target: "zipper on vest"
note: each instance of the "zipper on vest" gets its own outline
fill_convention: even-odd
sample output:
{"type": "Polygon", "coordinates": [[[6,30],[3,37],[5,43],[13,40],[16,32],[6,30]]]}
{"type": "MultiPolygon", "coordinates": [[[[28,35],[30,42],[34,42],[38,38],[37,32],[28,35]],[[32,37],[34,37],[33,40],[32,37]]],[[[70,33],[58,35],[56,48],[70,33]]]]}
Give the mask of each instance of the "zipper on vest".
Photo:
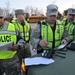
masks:
{"type": "Polygon", "coordinates": [[[50,27],[52,28],[53,36],[52,48],[52,49],[55,48],[55,31],[56,27],[56,23],[55,21],[54,27],[50,27]]]}

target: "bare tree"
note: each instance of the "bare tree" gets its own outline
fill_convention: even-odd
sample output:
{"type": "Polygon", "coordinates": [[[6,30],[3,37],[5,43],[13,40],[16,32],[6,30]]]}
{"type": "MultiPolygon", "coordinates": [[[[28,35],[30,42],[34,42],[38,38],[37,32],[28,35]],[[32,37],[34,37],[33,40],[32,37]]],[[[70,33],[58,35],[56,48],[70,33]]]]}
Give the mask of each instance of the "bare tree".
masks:
{"type": "Polygon", "coordinates": [[[54,0],[52,4],[55,4],[56,0],[54,0]]]}
{"type": "Polygon", "coordinates": [[[30,7],[28,6],[26,7],[25,8],[25,13],[29,13],[30,15],[30,7]]]}
{"type": "Polygon", "coordinates": [[[14,17],[15,13],[15,8],[14,8],[11,10],[11,13],[14,17]]]}
{"type": "Polygon", "coordinates": [[[75,8],[75,5],[73,4],[72,3],[72,8],[75,8]]]}
{"type": "Polygon", "coordinates": [[[4,11],[5,15],[9,15],[10,13],[10,2],[8,0],[6,3],[5,1],[6,7],[5,6],[4,11]]]}
{"type": "Polygon", "coordinates": [[[4,13],[4,12],[2,8],[0,8],[0,15],[4,13]]]}
{"type": "Polygon", "coordinates": [[[25,12],[30,14],[31,15],[39,16],[39,15],[43,14],[43,10],[42,9],[40,10],[37,8],[31,6],[27,6],[25,9],[25,12]]]}
{"type": "Polygon", "coordinates": [[[51,5],[52,4],[55,4],[56,0],[50,0],[51,5]]]}
{"type": "Polygon", "coordinates": [[[32,6],[30,10],[31,10],[31,11],[30,15],[34,14],[34,10],[32,6]]]}

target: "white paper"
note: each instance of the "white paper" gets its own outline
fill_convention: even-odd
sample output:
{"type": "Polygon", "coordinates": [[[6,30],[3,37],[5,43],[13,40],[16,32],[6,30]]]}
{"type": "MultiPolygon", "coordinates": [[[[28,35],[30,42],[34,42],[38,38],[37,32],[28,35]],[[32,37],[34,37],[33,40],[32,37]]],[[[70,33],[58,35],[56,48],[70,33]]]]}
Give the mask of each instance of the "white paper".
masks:
{"type": "Polygon", "coordinates": [[[51,59],[40,57],[36,57],[32,58],[25,58],[24,61],[26,66],[35,65],[43,64],[46,65],[53,63],[54,61],[55,60],[51,59]]]}
{"type": "Polygon", "coordinates": [[[0,51],[9,51],[8,48],[8,47],[13,45],[13,41],[11,41],[5,44],[0,44],[0,51]]]}
{"type": "Polygon", "coordinates": [[[67,45],[65,44],[61,44],[60,47],[59,45],[57,49],[61,49],[65,47],[67,45]]]}

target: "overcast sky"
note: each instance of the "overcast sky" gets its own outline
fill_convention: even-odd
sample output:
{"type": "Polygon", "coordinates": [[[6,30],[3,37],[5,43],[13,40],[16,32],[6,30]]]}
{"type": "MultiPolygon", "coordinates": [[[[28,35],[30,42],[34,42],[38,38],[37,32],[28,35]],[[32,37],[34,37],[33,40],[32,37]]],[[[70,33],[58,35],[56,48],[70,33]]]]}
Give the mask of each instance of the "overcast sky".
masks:
{"type": "Polygon", "coordinates": [[[6,8],[6,4],[4,4],[8,1],[10,2],[10,8],[20,9],[18,8],[22,9],[21,8],[23,9],[27,6],[38,7],[36,8],[42,9],[45,14],[46,12],[46,6],[53,3],[57,5],[60,12],[61,12],[62,14],[63,10],[73,7],[75,8],[75,0],[4,0],[0,0],[0,7],[4,8],[5,6],[6,8]]]}

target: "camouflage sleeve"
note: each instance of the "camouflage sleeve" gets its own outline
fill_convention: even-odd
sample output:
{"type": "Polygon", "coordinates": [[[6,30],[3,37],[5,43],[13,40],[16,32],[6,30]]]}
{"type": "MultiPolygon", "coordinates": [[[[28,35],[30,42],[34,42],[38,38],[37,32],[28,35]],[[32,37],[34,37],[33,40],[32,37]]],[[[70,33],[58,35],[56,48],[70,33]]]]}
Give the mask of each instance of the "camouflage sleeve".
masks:
{"type": "Polygon", "coordinates": [[[68,36],[68,31],[64,30],[64,35],[63,33],[62,39],[66,40],[69,44],[70,40],[68,36]]]}
{"type": "Polygon", "coordinates": [[[63,35],[63,39],[65,39],[68,43],[72,41],[69,37],[68,35],[69,34],[65,32],[64,31],[65,35],[63,35]]]}
{"type": "Polygon", "coordinates": [[[25,47],[25,41],[22,39],[21,39],[17,42],[17,46],[18,45],[21,47],[19,48],[23,50],[25,47]]]}
{"type": "Polygon", "coordinates": [[[32,30],[30,40],[30,42],[33,48],[31,49],[36,49],[37,50],[39,46],[38,44],[41,39],[40,38],[40,25],[39,23],[36,27],[36,30],[32,30]]]}
{"type": "Polygon", "coordinates": [[[69,43],[71,41],[67,36],[66,38],[63,38],[69,43]]]}

